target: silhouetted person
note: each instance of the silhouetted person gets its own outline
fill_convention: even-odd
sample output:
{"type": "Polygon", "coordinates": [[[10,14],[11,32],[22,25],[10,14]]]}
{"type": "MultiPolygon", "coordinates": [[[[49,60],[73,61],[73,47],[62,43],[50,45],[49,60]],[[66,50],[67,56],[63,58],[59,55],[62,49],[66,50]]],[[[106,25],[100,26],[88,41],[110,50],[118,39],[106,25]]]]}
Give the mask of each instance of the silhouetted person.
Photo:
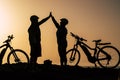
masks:
{"type": "Polygon", "coordinates": [[[39,26],[50,18],[50,14],[49,16],[45,18],[40,21],[38,21],[39,17],[35,15],[32,15],[30,18],[31,24],[29,28],[28,29],[29,37],[29,41],[31,50],[30,53],[30,63],[37,63],[37,58],[41,56],[41,32],[39,26]]]}
{"type": "Polygon", "coordinates": [[[51,13],[52,20],[55,25],[57,29],[56,36],[57,38],[58,50],[60,58],[60,62],[61,66],[66,65],[67,65],[66,51],[67,45],[67,39],[66,41],[67,32],[66,25],[68,24],[68,20],[65,18],[59,19],[61,20],[60,24],[55,20],[54,15],[53,17],[51,13]]]}

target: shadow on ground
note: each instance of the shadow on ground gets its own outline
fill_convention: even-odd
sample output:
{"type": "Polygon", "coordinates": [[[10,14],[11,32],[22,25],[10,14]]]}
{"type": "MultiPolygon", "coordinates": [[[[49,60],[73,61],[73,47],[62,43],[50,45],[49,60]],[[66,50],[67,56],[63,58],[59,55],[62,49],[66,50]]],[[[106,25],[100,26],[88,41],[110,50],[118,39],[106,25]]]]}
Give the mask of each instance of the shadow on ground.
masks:
{"type": "Polygon", "coordinates": [[[120,71],[120,69],[110,69],[94,68],[85,68],[78,66],[63,66],[63,67],[58,65],[50,64],[35,64],[37,65],[31,64],[24,63],[20,64],[4,64],[0,66],[0,77],[5,79],[6,78],[10,78],[10,80],[12,79],[33,80],[49,80],[47,79],[52,80],[118,80],[118,74],[120,71]]]}

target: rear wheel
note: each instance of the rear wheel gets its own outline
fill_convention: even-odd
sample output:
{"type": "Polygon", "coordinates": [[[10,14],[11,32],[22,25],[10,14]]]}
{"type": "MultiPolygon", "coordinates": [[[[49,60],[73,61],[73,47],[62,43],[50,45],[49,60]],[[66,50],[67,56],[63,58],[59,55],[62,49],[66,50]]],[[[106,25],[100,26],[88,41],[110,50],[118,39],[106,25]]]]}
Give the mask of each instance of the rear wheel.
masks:
{"type": "Polygon", "coordinates": [[[114,68],[118,66],[120,62],[120,54],[117,48],[116,48],[112,46],[104,46],[106,47],[102,47],[98,53],[97,55],[98,63],[101,67],[106,68],[114,68]],[[107,55],[106,56],[106,54],[107,54],[107,55]]]}

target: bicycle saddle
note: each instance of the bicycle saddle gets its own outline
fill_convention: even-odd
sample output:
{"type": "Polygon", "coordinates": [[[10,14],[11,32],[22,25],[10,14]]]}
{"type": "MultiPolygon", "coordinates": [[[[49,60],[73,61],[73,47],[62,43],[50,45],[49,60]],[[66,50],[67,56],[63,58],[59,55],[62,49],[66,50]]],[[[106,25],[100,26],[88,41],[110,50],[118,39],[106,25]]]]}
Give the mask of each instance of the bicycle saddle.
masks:
{"type": "Polygon", "coordinates": [[[97,42],[97,43],[102,41],[100,40],[102,39],[97,39],[99,40],[93,40],[93,42],[97,42]]]}

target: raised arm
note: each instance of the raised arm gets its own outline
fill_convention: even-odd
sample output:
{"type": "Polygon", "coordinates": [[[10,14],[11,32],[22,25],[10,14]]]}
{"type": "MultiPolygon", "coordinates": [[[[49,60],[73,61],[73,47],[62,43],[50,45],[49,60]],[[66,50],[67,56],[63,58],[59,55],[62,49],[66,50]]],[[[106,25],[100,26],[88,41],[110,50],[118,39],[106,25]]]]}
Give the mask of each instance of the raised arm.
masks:
{"type": "Polygon", "coordinates": [[[43,19],[38,23],[41,24],[45,22],[49,19],[51,15],[49,15],[49,16],[43,19]]]}
{"type": "Polygon", "coordinates": [[[51,16],[52,20],[56,27],[57,28],[59,28],[59,25],[57,21],[55,20],[54,16],[51,16]]]}

